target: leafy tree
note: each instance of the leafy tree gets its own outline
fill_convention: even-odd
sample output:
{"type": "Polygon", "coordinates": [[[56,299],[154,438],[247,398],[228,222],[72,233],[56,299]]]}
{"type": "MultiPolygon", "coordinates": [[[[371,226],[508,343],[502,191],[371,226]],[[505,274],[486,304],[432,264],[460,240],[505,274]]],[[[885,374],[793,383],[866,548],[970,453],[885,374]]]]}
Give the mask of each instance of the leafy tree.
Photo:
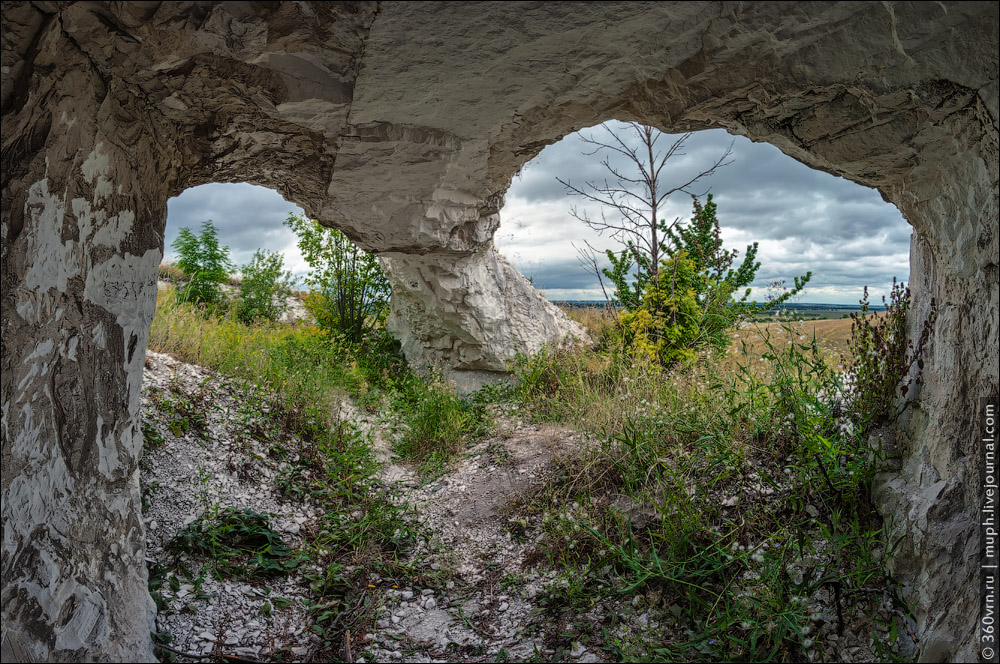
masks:
{"type": "Polygon", "coordinates": [[[171,246],[177,253],[175,264],[184,274],[188,281],[179,290],[179,300],[216,306],[222,302],[223,296],[220,285],[227,281],[229,274],[236,268],[230,259],[229,247],[220,245],[217,236],[217,230],[212,221],[208,220],[202,224],[200,234],[196,235],[187,227],[180,229],[178,236],[171,246]]]}
{"type": "Polygon", "coordinates": [[[283,255],[278,252],[270,252],[257,249],[250,263],[241,267],[241,278],[239,298],[236,304],[236,315],[239,320],[249,325],[259,320],[274,322],[280,318],[287,308],[287,299],[291,293],[292,276],[290,271],[284,271],[283,255]]]}
{"type": "Polygon", "coordinates": [[[689,224],[676,226],[668,231],[669,242],[666,251],[671,258],[682,252],[694,262],[695,277],[692,284],[701,313],[701,334],[700,340],[720,349],[728,347],[729,339],[727,332],[740,317],[746,318],[778,308],[801,291],[811,278],[811,270],[803,276],[793,278],[795,286],[761,304],[748,300],[752,284],[761,265],[756,259],[758,242],[748,245],[742,261],[737,268],[733,267],[740,252],[724,249],[717,214],[717,206],[710,193],[704,206],[695,196],[693,200],[694,213],[689,224]]]}
{"type": "Polygon", "coordinates": [[[306,305],[321,327],[352,343],[361,343],[384,322],[389,306],[390,285],[374,255],[364,252],[355,245],[340,231],[322,226],[316,221],[308,219],[302,215],[290,214],[285,223],[296,233],[300,250],[312,269],[305,281],[312,291],[306,299],[306,305]]]}

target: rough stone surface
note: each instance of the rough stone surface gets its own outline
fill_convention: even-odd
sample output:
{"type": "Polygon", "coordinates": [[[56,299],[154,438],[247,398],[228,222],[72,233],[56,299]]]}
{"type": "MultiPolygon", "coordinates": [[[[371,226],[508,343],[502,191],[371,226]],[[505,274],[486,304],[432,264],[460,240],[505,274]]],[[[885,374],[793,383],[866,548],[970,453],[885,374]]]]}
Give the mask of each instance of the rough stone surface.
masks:
{"type": "Polygon", "coordinates": [[[880,190],[914,226],[911,276],[916,327],[934,299],[938,310],[920,391],[912,395],[902,428],[903,468],[882,483],[881,500],[904,541],[894,564],[913,591],[924,658],[971,658],[975,645],[978,457],[969,421],[977,397],[998,391],[998,11],[995,3],[616,3],[612,4],[198,3],[5,3],[0,78],[2,117],[3,659],[149,659],[149,615],[143,568],[143,526],[139,517],[137,416],[143,352],[150,322],[168,197],[205,182],[244,181],[272,187],[325,223],[341,228],[366,249],[384,254],[394,284],[418,283],[394,299],[393,325],[414,360],[480,372],[500,369],[518,346],[557,341],[568,329],[489,248],[505,191],[514,173],[545,146],[576,129],[611,118],[642,121],[672,132],[717,127],[775,145],[803,163],[880,190]]]}
{"type": "Polygon", "coordinates": [[[559,309],[548,301],[488,242],[481,250],[469,255],[430,255],[384,254],[382,260],[392,284],[392,313],[387,325],[400,340],[408,360],[423,365],[440,365],[451,370],[454,378],[470,372],[504,372],[516,354],[536,352],[548,341],[586,337],[582,327],[565,317],[559,309]]]}

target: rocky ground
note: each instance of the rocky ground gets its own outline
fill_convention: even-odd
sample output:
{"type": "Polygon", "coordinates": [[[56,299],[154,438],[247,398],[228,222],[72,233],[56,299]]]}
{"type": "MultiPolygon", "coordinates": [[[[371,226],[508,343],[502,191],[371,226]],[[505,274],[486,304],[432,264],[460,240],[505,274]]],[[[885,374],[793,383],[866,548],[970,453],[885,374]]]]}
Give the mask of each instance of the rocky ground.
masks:
{"type": "MultiPolygon", "coordinates": [[[[553,460],[565,456],[586,443],[580,433],[525,422],[510,413],[499,417],[495,433],[475,446],[443,475],[427,483],[392,455],[387,423],[344,402],[340,416],[354,421],[369,437],[381,462],[381,482],[399,488],[397,500],[408,502],[434,538],[410,554],[432,573],[424,582],[377,578],[364,593],[376,608],[365,626],[347,634],[336,652],[346,661],[606,661],[614,651],[627,658],[642,655],[644,638],[659,638],[670,619],[654,597],[639,595],[603,600],[567,620],[566,613],[551,613],[546,598],[573,580],[538,563],[536,545],[542,530],[528,526],[516,540],[510,533],[510,501],[543,482],[553,460]]],[[[239,434],[241,387],[163,354],[147,353],[143,393],[143,409],[147,441],[142,473],[149,563],[158,577],[152,587],[162,599],[156,627],[168,648],[161,655],[183,661],[200,661],[211,655],[226,661],[316,661],[330,655],[310,627],[314,622],[308,608],[313,600],[305,566],[287,575],[245,580],[196,574],[206,557],[169,549],[169,541],[204,514],[218,514],[225,506],[270,515],[270,526],[294,549],[322,516],[314,505],[282,496],[276,481],[296,458],[275,459],[262,442],[239,434]],[[171,422],[191,404],[202,404],[203,419],[186,431],[171,422]],[[187,576],[168,572],[179,564],[191,573],[187,576]]],[[[849,630],[837,630],[833,596],[822,590],[808,600],[813,624],[808,645],[824,643],[806,652],[812,660],[877,661],[865,616],[848,616],[849,630]]],[[[913,641],[901,637],[902,655],[912,655],[913,641]]]]}

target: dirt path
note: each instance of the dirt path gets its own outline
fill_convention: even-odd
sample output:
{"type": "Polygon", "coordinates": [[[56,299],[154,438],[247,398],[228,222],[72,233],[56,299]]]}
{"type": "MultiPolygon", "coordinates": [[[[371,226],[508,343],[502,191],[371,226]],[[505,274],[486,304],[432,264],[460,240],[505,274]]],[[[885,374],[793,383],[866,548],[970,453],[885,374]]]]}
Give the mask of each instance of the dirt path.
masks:
{"type": "MultiPolygon", "coordinates": [[[[504,505],[541,481],[551,460],[580,446],[580,434],[501,418],[497,433],[477,444],[445,474],[427,484],[391,453],[388,430],[376,417],[362,413],[345,400],[341,414],[367,432],[382,463],[381,480],[400,488],[399,499],[411,504],[434,539],[413,553],[440,581],[423,585],[388,580],[370,591],[380,603],[374,626],[352,636],[350,658],[356,661],[478,661],[551,659],[556,655],[582,662],[600,661],[597,655],[576,644],[571,652],[557,652],[546,645],[560,628],[536,601],[557,575],[525,565],[535,540],[517,542],[509,535],[504,505]]],[[[157,444],[147,446],[141,475],[148,506],[144,515],[148,536],[147,561],[167,564],[173,559],[167,543],[203,513],[228,506],[276,515],[271,524],[293,548],[321,516],[315,506],[290,500],[277,490],[276,480],[295,458],[276,460],[263,443],[234,434],[233,420],[242,413],[239,389],[202,368],[178,362],[167,355],[147,353],[143,401],[144,421],[157,444]],[[204,423],[187,432],[171,424],[180,415],[194,410],[193,403],[204,406],[204,423]]],[[[217,580],[210,573],[195,581],[167,571],[155,588],[163,600],[156,628],[176,651],[193,655],[222,654],[263,661],[278,656],[294,661],[309,661],[323,646],[308,629],[309,582],[299,570],[284,578],[255,581],[217,580]]],[[[181,559],[195,574],[202,559],[183,555],[181,559]]]]}
{"type": "MultiPolygon", "coordinates": [[[[568,459],[587,442],[579,433],[499,416],[493,434],[472,447],[441,476],[427,483],[391,453],[391,425],[343,401],[339,415],[367,435],[380,462],[377,490],[395,486],[394,499],[412,506],[431,539],[409,551],[392,571],[374,571],[368,560],[355,569],[371,571],[366,587],[354,587],[346,596],[364,601],[362,613],[345,612],[333,602],[332,613],[354,619],[349,631],[328,629],[325,633],[343,634],[343,643],[323,642],[314,609],[329,600],[313,590],[309,576],[327,572],[313,561],[284,576],[244,579],[212,574],[205,555],[172,551],[169,543],[205,515],[216,516],[227,508],[269,515],[270,528],[295,550],[331,523],[331,514],[287,488],[289,473],[311,447],[291,444],[278,451],[266,438],[247,435],[247,422],[261,421],[261,403],[249,403],[242,386],[162,354],[147,353],[142,405],[146,443],[141,475],[152,591],[160,604],[155,626],[161,640],[180,655],[175,661],[301,661],[393,661],[418,662],[555,661],[598,662],[611,656],[626,661],[647,656],[656,648],[688,637],[687,627],[653,587],[624,595],[586,590],[581,569],[550,564],[544,554],[545,527],[508,514],[509,503],[547,481],[555,459],[568,459]]],[[[825,585],[808,597],[795,597],[808,621],[801,629],[806,660],[876,661],[891,639],[885,622],[897,611],[885,590],[867,613],[860,603],[842,617],[838,598],[825,585]]],[[[788,565],[789,575],[812,574],[831,561],[829,547],[820,541],[814,553],[788,565]]],[[[895,647],[904,658],[913,656],[915,640],[903,637],[895,647]]],[[[363,511],[332,515],[332,521],[362,520],[363,511]]],[[[752,568],[740,578],[752,591],[759,573],[752,568]]],[[[559,518],[572,520],[575,504],[561,506],[559,518]]],[[[747,485],[739,499],[757,499],[754,486],[747,485]]],[[[588,571],[590,583],[603,577],[607,570],[588,571]]],[[[633,513],[627,501],[619,509],[633,513]]]]}
{"type": "MultiPolygon", "coordinates": [[[[389,460],[385,467],[385,480],[400,483],[405,499],[413,504],[443,550],[423,553],[432,564],[454,572],[444,591],[410,586],[387,592],[385,604],[387,611],[370,637],[375,661],[463,661],[530,660],[539,656],[548,659],[556,652],[545,645],[552,625],[534,600],[556,574],[531,570],[526,559],[533,549],[534,541],[517,542],[509,535],[504,507],[531,487],[540,484],[551,459],[574,450],[580,443],[579,434],[551,427],[528,425],[508,421],[506,430],[477,444],[450,472],[423,486],[412,472],[389,460]]],[[[578,662],[601,661],[581,647],[573,653],[578,662]]]]}

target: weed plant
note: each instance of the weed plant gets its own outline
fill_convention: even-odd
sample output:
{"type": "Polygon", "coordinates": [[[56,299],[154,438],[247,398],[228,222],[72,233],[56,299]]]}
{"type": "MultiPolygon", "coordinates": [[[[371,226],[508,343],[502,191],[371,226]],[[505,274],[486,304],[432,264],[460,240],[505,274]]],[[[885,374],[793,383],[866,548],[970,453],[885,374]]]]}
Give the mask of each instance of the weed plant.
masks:
{"type": "Polygon", "coordinates": [[[852,314],[852,342],[854,353],[850,371],[851,383],[849,393],[857,423],[862,426],[869,426],[895,419],[898,414],[896,405],[916,383],[923,366],[922,355],[936,316],[935,301],[931,301],[930,312],[919,333],[916,344],[907,339],[907,315],[910,309],[910,293],[908,288],[894,279],[888,302],[883,295],[886,312],[880,316],[870,315],[867,286],[860,302],[861,312],[852,314]]]}
{"type": "MultiPolygon", "coordinates": [[[[172,288],[160,290],[149,343],[150,349],[214,369],[236,381],[240,405],[228,415],[231,439],[257,440],[283,467],[275,482],[286,495],[317,504],[323,514],[317,526],[306,533],[302,548],[288,559],[281,558],[273,564],[299,563],[313,590],[307,604],[315,619],[312,629],[329,645],[342,643],[344,630],[365,630],[377,608],[377,595],[368,591],[381,578],[426,582],[435,574],[403,561],[414,546],[429,541],[426,531],[415,523],[409,507],[378,481],[377,463],[369,440],[354,424],[340,417],[342,399],[349,395],[370,411],[391,410],[400,434],[400,452],[438,470],[489,425],[483,405],[460,399],[440,381],[423,379],[409,369],[395,344],[376,334],[360,344],[347,343],[310,326],[247,325],[219,311],[211,313],[177,300],[172,288]]],[[[228,549],[227,536],[244,526],[259,532],[265,525],[209,504],[205,515],[178,536],[177,547],[214,559],[211,569],[221,574],[251,564],[228,549]]],[[[168,424],[179,414],[189,417],[202,402],[170,389],[153,397],[168,424]]],[[[162,611],[167,608],[159,589],[164,581],[178,585],[177,576],[204,577],[169,567],[151,569],[151,590],[162,611]]],[[[262,551],[251,552],[257,562],[262,551]]]]}
{"type": "Polygon", "coordinates": [[[219,578],[232,576],[245,577],[283,575],[294,569],[298,561],[292,557],[293,551],[270,526],[269,518],[250,509],[238,510],[234,508],[215,506],[179,531],[167,544],[167,548],[177,554],[193,554],[207,559],[213,573],[219,578]]]}
{"type": "Polygon", "coordinates": [[[433,378],[428,381],[416,380],[404,391],[397,393],[395,402],[398,411],[408,414],[398,425],[398,437],[394,448],[400,456],[420,462],[422,474],[428,477],[439,475],[448,463],[468,447],[470,442],[480,438],[489,429],[490,420],[482,403],[456,397],[454,391],[438,379],[433,378]]]}
{"type": "Polygon", "coordinates": [[[704,354],[693,368],[668,370],[614,351],[547,351],[519,359],[515,367],[523,406],[536,418],[576,424],[598,435],[600,443],[557,465],[550,480],[536,492],[509,505],[513,534],[528,536],[537,530],[543,535],[533,561],[565,570],[543,597],[550,610],[566,620],[601,597],[634,596],[648,608],[649,627],[643,636],[620,630],[601,638],[609,656],[650,661],[829,659],[839,652],[816,640],[810,615],[834,605],[839,630],[850,628],[850,615],[868,614],[892,634],[900,632],[901,603],[882,562],[895,543],[885,541],[881,523],[870,502],[870,486],[881,451],[867,446],[864,428],[853,426],[842,413],[846,398],[841,376],[828,365],[816,339],[800,340],[789,325],[780,344],[763,334],[764,350],[758,357],[745,354],[734,362],[704,354]],[[888,612],[873,599],[885,596],[896,602],[888,612]]]}

